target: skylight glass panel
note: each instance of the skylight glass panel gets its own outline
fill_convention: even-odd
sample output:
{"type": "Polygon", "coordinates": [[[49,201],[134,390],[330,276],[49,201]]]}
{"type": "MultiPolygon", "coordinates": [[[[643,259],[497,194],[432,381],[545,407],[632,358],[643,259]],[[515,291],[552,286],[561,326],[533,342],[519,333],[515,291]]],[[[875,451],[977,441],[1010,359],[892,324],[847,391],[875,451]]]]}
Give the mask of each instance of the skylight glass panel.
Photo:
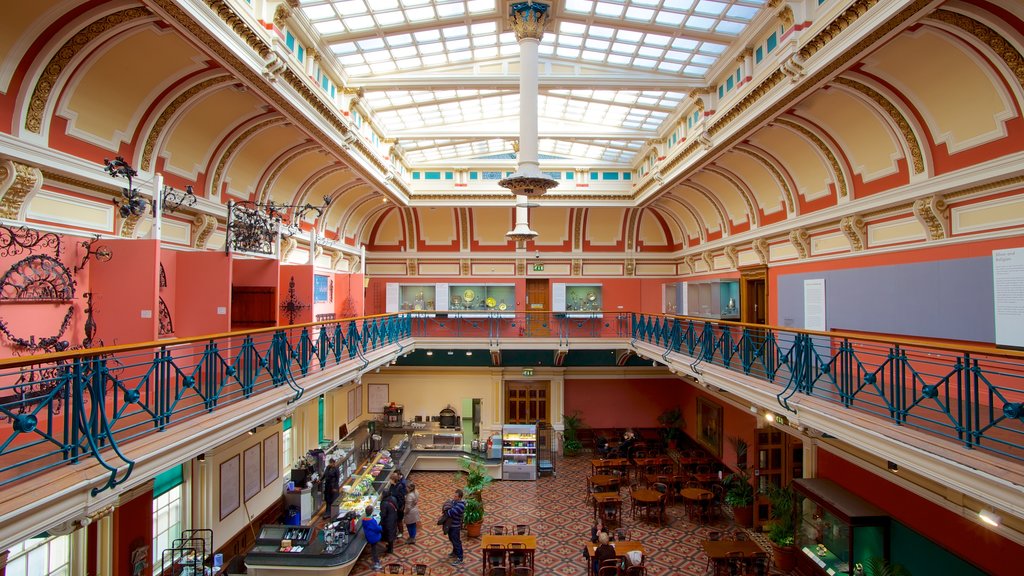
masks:
{"type": "Polygon", "coordinates": [[[445,39],[456,38],[462,38],[468,36],[468,28],[465,26],[455,26],[451,27],[443,28],[442,33],[445,39]]]}
{"type": "Polygon", "coordinates": [[[319,5],[321,6],[304,7],[303,11],[311,21],[322,20],[326,18],[332,18],[336,16],[335,12],[330,5],[319,5]]]}
{"type": "Polygon", "coordinates": [[[472,39],[474,46],[489,46],[496,45],[497,41],[497,36],[493,34],[489,34],[491,35],[475,36],[472,39]]]}
{"type": "Polygon", "coordinates": [[[420,22],[434,19],[435,17],[434,9],[428,6],[427,7],[423,7],[406,10],[405,13],[410,22],[420,22]]]}
{"type": "Polygon", "coordinates": [[[436,6],[436,11],[441,18],[458,16],[464,14],[464,8],[461,2],[457,3],[447,4],[441,4],[436,6]]]}
{"type": "Polygon", "coordinates": [[[426,4],[432,0],[401,0],[402,7],[418,6],[426,4]]]}
{"type": "Polygon", "coordinates": [[[716,22],[714,19],[696,16],[690,16],[684,25],[687,28],[695,29],[709,32],[716,22]]]}
{"type": "Polygon", "coordinates": [[[612,45],[612,52],[631,54],[637,49],[635,45],[617,42],[612,45]]]}
{"type": "Polygon", "coordinates": [[[350,55],[346,55],[339,58],[339,62],[346,67],[351,65],[364,64],[365,60],[362,54],[352,54],[350,55]]]}
{"type": "Polygon", "coordinates": [[[415,68],[422,66],[421,58],[411,58],[409,59],[397,60],[396,63],[399,69],[405,70],[415,68]]]}
{"type": "Polygon", "coordinates": [[[757,15],[758,8],[737,5],[733,5],[726,13],[729,18],[745,20],[753,19],[757,15]]]}
{"type": "Polygon", "coordinates": [[[683,73],[687,75],[702,76],[707,72],[707,68],[698,66],[691,65],[684,68],[683,73]]]}
{"type": "Polygon", "coordinates": [[[629,65],[633,57],[614,54],[609,54],[607,58],[608,63],[622,65],[629,65]]]}
{"type": "Polygon", "coordinates": [[[727,34],[738,35],[747,26],[744,24],[722,20],[719,22],[715,29],[716,32],[727,34]]]}
{"type": "Polygon", "coordinates": [[[670,72],[672,73],[677,72],[682,69],[682,64],[670,62],[662,62],[658,64],[658,70],[664,72],[670,72]]]}
{"type": "Polygon", "coordinates": [[[713,64],[718,59],[710,56],[700,55],[695,55],[691,60],[692,63],[697,64],[709,65],[713,64]]]}
{"type": "Polygon", "coordinates": [[[559,35],[558,38],[557,43],[559,46],[580,47],[582,43],[582,38],[575,37],[571,36],[567,36],[559,35]]]}
{"type": "Polygon", "coordinates": [[[489,34],[493,34],[497,32],[496,24],[493,20],[488,22],[485,22],[473,24],[470,29],[473,35],[489,34]]]}
{"type": "Polygon", "coordinates": [[[494,0],[470,0],[466,5],[469,12],[474,14],[488,12],[495,10],[495,5],[494,0]]]}
{"type": "Polygon", "coordinates": [[[463,39],[447,40],[445,44],[449,52],[461,50],[465,50],[470,48],[470,40],[467,38],[461,38],[463,39]]]}
{"type": "Polygon", "coordinates": [[[368,74],[370,70],[368,66],[363,65],[361,66],[353,66],[346,69],[349,74],[353,76],[358,76],[368,74]]]}
{"type": "Polygon", "coordinates": [[[664,0],[663,7],[665,8],[682,11],[688,11],[692,8],[694,4],[694,0],[664,0]]]}
{"type": "Polygon", "coordinates": [[[389,52],[385,50],[366,52],[365,51],[364,56],[367,62],[371,63],[383,62],[392,58],[389,52]]]}
{"type": "Polygon", "coordinates": [[[398,0],[372,0],[372,4],[375,10],[388,10],[398,8],[399,4],[398,0]]]}
{"type": "Polygon", "coordinates": [[[609,3],[607,2],[597,2],[594,7],[595,14],[608,17],[620,17],[623,11],[623,6],[609,3]]]}
{"type": "Polygon", "coordinates": [[[422,57],[423,64],[426,66],[442,65],[448,63],[446,54],[438,54],[426,55],[422,57]]]}
{"type": "Polygon", "coordinates": [[[440,39],[441,35],[440,31],[435,29],[414,32],[414,36],[418,42],[426,42],[435,41],[440,39]]]}
{"type": "Polygon", "coordinates": [[[639,8],[632,6],[626,9],[625,16],[626,19],[645,22],[649,22],[654,15],[654,10],[639,8]]]}
{"type": "Polygon", "coordinates": [[[386,26],[404,23],[405,19],[402,13],[396,11],[394,12],[381,12],[373,14],[378,26],[386,26]]]}
{"type": "Polygon", "coordinates": [[[656,48],[644,46],[641,46],[637,52],[638,55],[641,56],[655,58],[660,58],[665,49],[660,48],[656,48]]]}
{"type": "Polygon", "coordinates": [[[406,45],[412,43],[412,39],[411,35],[407,34],[399,34],[386,37],[385,39],[390,46],[399,46],[406,45]]]}
{"type": "Polygon", "coordinates": [[[435,43],[423,44],[418,45],[418,48],[421,54],[425,55],[428,54],[432,54],[443,53],[445,49],[443,44],[439,42],[435,43]]]}
{"type": "Polygon", "coordinates": [[[562,21],[559,24],[559,33],[564,34],[572,34],[581,35],[585,33],[587,29],[587,25],[574,22],[562,21]]]}
{"type": "Polygon", "coordinates": [[[336,8],[338,13],[344,15],[361,14],[366,12],[366,6],[362,0],[344,0],[333,2],[336,8]]]}
{"type": "Polygon", "coordinates": [[[611,44],[609,42],[601,40],[597,40],[588,38],[584,44],[585,47],[592,50],[607,50],[611,44]]]}
{"type": "Polygon", "coordinates": [[[473,50],[474,58],[481,59],[489,59],[493,58],[497,56],[498,51],[497,47],[484,47],[473,50]]]}
{"type": "Polygon", "coordinates": [[[658,12],[655,18],[656,23],[668,26],[677,26],[681,24],[685,18],[684,14],[675,13],[662,10],[658,12]]]}
{"type": "Polygon", "coordinates": [[[727,49],[726,45],[717,44],[709,42],[703,42],[700,47],[700,51],[706,53],[717,54],[721,54],[727,49]]]}
{"type": "Polygon", "coordinates": [[[396,59],[400,59],[415,56],[418,54],[416,47],[412,46],[405,46],[407,47],[395,48],[391,48],[391,56],[396,59]]]}
{"type": "Polygon", "coordinates": [[[726,4],[709,0],[700,0],[694,8],[694,13],[709,15],[720,15],[726,9],[726,4]]]}
{"type": "Polygon", "coordinates": [[[376,24],[372,16],[366,15],[363,16],[359,16],[344,18],[343,21],[346,27],[350,30],[361,30],[373,28],[376,24]]]}
{"type": "Polygon", "coordinates": [[[319,22],[314,24],[314,28],[321,34],[332,34],[345,31],[344,26],[340,20],[328,20],[330,21],[319,22]]]}
{"type": "Polygon", "coordinates": [[[375,50],[383,48],[385,45],[383,39],[377,38],[368,38],[370,39],[360,40],[356,42],[360,49],[365,51],[370,50],[375,50]]]}
{"type": "Polygon", "coordinates": [[[614,29],[605,27],[597,26],[589,26],[589,35],[593,37],[609,39],[613,37],[615,33],[614,29]]]}
{"type": "Polygon", "coordinates": [[[589,14],[593,6],[593,2],[589,0],[566,0],[565,5],[565,9],[568,11],[589,14]]]}
{"type": "Polygon", "coordinates": [[[619,29],[615,39],[621,41],[635,42],[639,42],[643,37],[643,33],[641,32],[629,30],[625,30],[619,29]]]}
{"type": "Polygon", "coordinates": [[[344,43],[334,44],[330,46],[332,52],[338,55],[349,54],[358,50],[355,44],[351,42],[346,42],[344,43]]]}

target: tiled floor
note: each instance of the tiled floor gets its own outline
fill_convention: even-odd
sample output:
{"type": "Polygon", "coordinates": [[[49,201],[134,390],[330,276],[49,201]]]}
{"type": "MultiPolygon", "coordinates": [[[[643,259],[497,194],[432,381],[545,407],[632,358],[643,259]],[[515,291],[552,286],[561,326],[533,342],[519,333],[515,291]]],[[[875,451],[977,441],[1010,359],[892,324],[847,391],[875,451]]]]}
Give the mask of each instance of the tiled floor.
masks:
{"type": "MultiPolygon", "coordinates": [[[[484,491],[485,528],[493,524],[530,524],[534,535],[538,536],[538,548],[535,560],[537,576],[586,575],[586,569],[582,554],[583,544],[589,537],[593,519],[592,508],[584,502],[586,479],[591,472],[588,454],[574,458],[558,460],[556,477],[544,477],[535,482],[496,481],[484,491]]],[[[423,520],[416,546],[405,546],[400,539],[394,554],[382,557],[382,563],[397,562],[410,566],[417,561],[430,565],[434,574],[481,574],[482,561],[478,539],[463,537],[465,564],[459,567],[451,567],[446,557],[451,549],[440,528],[434,524],[442,504],[460,484],[455,473],[413,472],[408,478],[418,486],[423,520]]],[[[628,505],[624,505],[625,525],[632,531],[632,539],[642,541],[648,553],[646,564],[650,576],[698,576],[704,574],[707,562],[700,545],[711,530],[735,530],[731,518],[722,518],[707,526],[698,526],[685,519],[682,505],[669,506],[667,525],[661,527],[629,519],[628,505]]],[[[352,573],[356,576],[366,576],[372,573],[368,550],[352,573]]]]}

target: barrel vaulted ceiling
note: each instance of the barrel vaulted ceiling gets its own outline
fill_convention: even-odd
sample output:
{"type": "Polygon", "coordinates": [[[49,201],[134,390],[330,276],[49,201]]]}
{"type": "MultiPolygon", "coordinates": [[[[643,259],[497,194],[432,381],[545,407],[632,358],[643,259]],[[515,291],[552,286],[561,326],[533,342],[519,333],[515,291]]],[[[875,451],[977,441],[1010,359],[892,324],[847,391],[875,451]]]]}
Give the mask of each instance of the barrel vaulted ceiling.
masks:
{"type": "MultiPolygon", "coordinates": [[[[540,233],[526,250],[566,255],[620,255],[676,261],[682,274],[1018,229],[1024,224],[1021,189],[1024,148],[1024,9],[1019,2],[672,0],[558,0],[541,49],[541,169],[559,174],[560,186],[530,211],[531,226],[540,233]]],[[[140,235],[149,223],[120,219],[111,200],[121,185],[102,173],[102,159],[121,155],[138,169],[145,192],[158,174],[176,190],[192,184],[202,200],[194,210],[170,216],[175,242],[214,249],[223,241],[224,204],[230,199],[294,204],[332,202],[322,215],[302,224],[349,252],[364,244],[372,257],[457,258],[468,252],[515,258],[515,246],[504,238],[513,221],[512,197],[487,175],[513,171],[518,91],[516,44],[504,17],[508,4],[489,0],[292,0],[145,0],[141,2],[40,0],[10,4],[0,20],[0,216],[109,234],[140,235]]]]}

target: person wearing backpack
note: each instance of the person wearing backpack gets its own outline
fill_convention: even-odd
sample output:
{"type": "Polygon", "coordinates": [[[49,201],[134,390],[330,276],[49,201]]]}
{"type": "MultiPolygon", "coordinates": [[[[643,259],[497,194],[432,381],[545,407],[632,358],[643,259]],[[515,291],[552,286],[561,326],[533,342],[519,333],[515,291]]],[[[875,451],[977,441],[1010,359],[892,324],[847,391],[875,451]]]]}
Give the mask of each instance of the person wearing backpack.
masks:
{"type": "Polygon", "coordinates": [[[397,533],[398,519],[398,505],[395,496],[389,488],[384,494],[381,503],[381,516],[382,537],[386,544],[385,554],[394,554],[394,545],[397,533]]]}
{"type": "Polygon", "coordinates": [[[382,536],[382,529],[380,525],[372,516],[374,508],[371,504],[365,507],[365,513],[361,521],[362,528],[367,542],[370,547],[373,561],[373,569],[377,571],[381,570],[382,568],[378,554],[377,546],[382,536]]]}

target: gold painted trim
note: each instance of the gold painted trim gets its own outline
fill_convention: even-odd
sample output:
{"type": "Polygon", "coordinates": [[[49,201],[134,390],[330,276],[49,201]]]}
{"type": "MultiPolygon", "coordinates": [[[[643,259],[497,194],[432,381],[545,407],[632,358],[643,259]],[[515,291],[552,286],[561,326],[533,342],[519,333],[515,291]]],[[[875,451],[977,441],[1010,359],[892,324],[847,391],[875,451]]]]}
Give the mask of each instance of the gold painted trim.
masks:
{"type": "Polygon", "coordinates": [[[213,86],[233,80],[230,75],[221,75],[209,78],[191,87],[179,95],[163,110],[147,136],[143,151],[140,169],[146,172],[150,170],[153,155],[157,141],[172,116],[188,101],[201,92],[213,86]]]}
{"type": "Polygon", "coordinates": [[[738,181],[723,167],[712,164],[704,168],[708,171],[722,177],[732,184],[746,204],[748,211],[748,219],[752,227],[758,226],[758,213],[755,209],[752,201],[742,184],[738,181]]]}
{"type": "Polygon", "coordinates": [[[954,192],[943,194],[947,201],[975,194],[981,192],[986,192],[1000,188],[1024,183],[1024,176],[1017,176],[984,184],[982,184],[954,192]]]}
{"type": "Polygon", "coordinates": [[[869,86],[851,79],[843,77],[836,77],[834,82],[852,89],[871,99],[886,112],[898,128],[911,155],[915,174],[923,173],[925,169],[922,150],[915,133],[904,115],[890,100],[869,86]]]}
{"type": "Polygon", "coordinates": [[[0,217],[12,220],[19,220],[23,209],[41,188],[43,183],[43,176],[41,171],[36,167],[5,159],[0,162],[0,183],[10,180],[10,184],[0,189],[0,217]]]}
{"type": "MultiPolygon", "coordinates": [[[[264,58],[270,51],[270,47],[236,12],[226,0],[204,0],[208,7],[238,36],[244,40],[246,44],[264,58]]],[[[171,0],[155,0],[164,10],[171,4],[171,0]]]]}
{"type": "Polygon", "coordinates": [[[974,19],[962,14],[940,9],[926,17],[959,28],[975,37],[995,52],[1014,74],[1019,84],[1024,85],[1024,58],[1018,50],[1000,34],[984,24],[974,19]]]}
{"type": "Polygon", "coordinates": [[[114,28],[139,19],[152,16],[152,12],[143,7],[135,7],[109,14],[87,25],[64,44],[48,62],[36,84],[29,102],[24,127],[29,131],[37,134],[41,133],[43,116],[51,93],[65,69],[77,55],[99,36],[114,28]]]}
{"type": "Polygon", "coordinates": [[[111,195],[115,192],[113,188],[107,188],[91,182],[70,177],[63,174],[43,170],[42,173],[45,182],[54,182],[97,193],[104,195],[111,195]]]}
{"type": "Polygon", "coordinates": [[[846,181],[845,175],[837,158],[828,145],[816,134],[799,123],[787,119],[777,118],[776,122],[796,130],[812,141],[815,145],[826,157],[830,164],[840,188],[840,195],[845,198],[848,194],[848,185],[846,181]]]}

